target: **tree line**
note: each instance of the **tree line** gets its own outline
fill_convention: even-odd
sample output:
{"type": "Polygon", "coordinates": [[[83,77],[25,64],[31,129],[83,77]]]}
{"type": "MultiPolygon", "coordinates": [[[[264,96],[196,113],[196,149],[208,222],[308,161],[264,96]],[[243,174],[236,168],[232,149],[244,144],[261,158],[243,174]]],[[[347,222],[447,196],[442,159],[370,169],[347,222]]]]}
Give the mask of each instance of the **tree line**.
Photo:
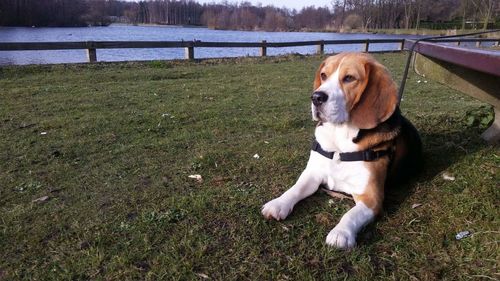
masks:
{"type": "Polygon", "coordinates": [[[492,28],[499,25],[500,7],[500,1],[496,0],[333,0],[334,25],[340,28],[373,29],[392,28],[417,29],[422,28],[445,29],[465,29],[492,28]]]}
{"type": "Polygon", "coordinates": [[[401,28],[411,29],[426,28],[446,29],[459,28],[487,28],[499,25],[500,1],[496,0],[333,0],[328,8],[311,6],[298,10],[258,5],[257,6],[245,1],[239,4],[222,3],[200,4],[192,0],[152,0],[136,2],[129,2],[117,0],[0,0],[0,26],[70,26],[107,25],[114,22],[136,24],[201,25],[216,29],[260,30],[275,31],[308,30],[327,30],[401,28]]]}

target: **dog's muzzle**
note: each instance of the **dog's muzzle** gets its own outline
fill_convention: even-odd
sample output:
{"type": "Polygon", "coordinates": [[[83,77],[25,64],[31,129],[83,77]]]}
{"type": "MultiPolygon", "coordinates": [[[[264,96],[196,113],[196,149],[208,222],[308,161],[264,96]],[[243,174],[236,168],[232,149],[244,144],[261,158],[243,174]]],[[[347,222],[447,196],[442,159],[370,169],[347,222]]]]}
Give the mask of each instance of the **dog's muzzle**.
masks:
{"type": "Polygon", "coordinates": [[[314,105],[315,106],[319,106],[324,103],[328,100],[328,95],[323,92],[319,91],[315,92],[314,92],[311,97],[312,102],[314,105]]]}

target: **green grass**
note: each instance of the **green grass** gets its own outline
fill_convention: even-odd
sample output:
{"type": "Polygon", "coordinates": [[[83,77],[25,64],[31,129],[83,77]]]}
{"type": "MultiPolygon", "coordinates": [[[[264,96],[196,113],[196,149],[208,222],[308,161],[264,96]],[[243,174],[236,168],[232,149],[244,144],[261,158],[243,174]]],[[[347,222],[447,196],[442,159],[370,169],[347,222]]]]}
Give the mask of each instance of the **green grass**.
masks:
{"type": "MultiPolygon", "coordinates": [[[[260,206],[292,185],[305,165],[315,124],[310,120],[309,101],[314,71],[321,61],[321,57],[284,57],[266,59],[212,60],[197,63],[166,62],[10,67],[0,69],[0,280],[132,280],[188,280],[209,278],[216,280],[406,280],[414,279],[437,280],[499,279],[499,149],[482,143],[479,135],[486,125],[483,119],[492,108],[431,81],[413,75],[409,78],[402,110],[421,132],[425,150],[426,166],[422,176],[388,197],[385,214],[360,234],[357,248],[346,253],[325,246],[326,235],[352,204],[318,193],[298,204],[290,217],[283,222],[267,221],[260,215],[260,206]],[[455,233],[468,229],[474,235],[459,241],[455,241],[455,233]],[[203,183],[187,178],[191,174],[203,175],[203,183]],[[443,172],[455,176],[455,181],[443,181],[443,172]],[[32,202],[43,195],[50,198],[44,202],[32,202]]],[[[375,56],[391,70],[398,82],[402,71],[404,58],[403,54],[383,54],[375,56]]]]}

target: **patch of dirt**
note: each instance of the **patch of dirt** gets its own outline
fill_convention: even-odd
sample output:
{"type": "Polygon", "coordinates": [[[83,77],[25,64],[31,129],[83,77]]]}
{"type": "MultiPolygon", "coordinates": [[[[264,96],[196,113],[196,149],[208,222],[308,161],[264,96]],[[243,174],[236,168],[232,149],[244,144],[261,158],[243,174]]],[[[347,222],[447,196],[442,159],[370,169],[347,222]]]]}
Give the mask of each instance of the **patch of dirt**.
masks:
{"type": "Polygon", "coordinates": [[[325,212],[321,212],[323,213],[316,214],[315,217],[315,221],[320,224],[326,226],[332,226],[333,224],[334,223],[332,218],[331,215],[325,212]]]}
{"type": "Polygon", "coordinates": [[[134,263],[134,265],[138,270],[143,271],[149,271],[150,267],[149,263],[146,261],[138,261],[134,263]]]}
{"type": "Polygon", "coordinates": [[[139,182],[136,186],[136,188],[145,189],[150,187],[152,183],[152,181],[150,177],[148,176],[142,176],[139,178],[139,182]]]}

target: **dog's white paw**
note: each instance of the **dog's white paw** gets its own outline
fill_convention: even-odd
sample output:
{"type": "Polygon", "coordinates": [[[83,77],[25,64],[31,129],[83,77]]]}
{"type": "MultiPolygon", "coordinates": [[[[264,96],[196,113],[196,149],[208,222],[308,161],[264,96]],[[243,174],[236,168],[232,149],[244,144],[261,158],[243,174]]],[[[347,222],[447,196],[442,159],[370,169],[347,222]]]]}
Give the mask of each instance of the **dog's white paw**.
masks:
{"type": "Polygon", "coordinates": [[[336,227],[335,228],[331,230],[329,234],[327,235],[326,242],[328,245],[333,246],[340,249],[348,249],[353,248],[356,244],[356,239],[355,234],[352,233],[352,232],[336,227]]]}
{"type": "Polygon", "coordinates": [[[279,221],[284,219],[289,215],[292,210],[293,206],[284,200],[279,197],[275,199],[270,201],[263,206],[261,211],[263,216],[267,219],[269,219],[273,218],[279,221]]]}

